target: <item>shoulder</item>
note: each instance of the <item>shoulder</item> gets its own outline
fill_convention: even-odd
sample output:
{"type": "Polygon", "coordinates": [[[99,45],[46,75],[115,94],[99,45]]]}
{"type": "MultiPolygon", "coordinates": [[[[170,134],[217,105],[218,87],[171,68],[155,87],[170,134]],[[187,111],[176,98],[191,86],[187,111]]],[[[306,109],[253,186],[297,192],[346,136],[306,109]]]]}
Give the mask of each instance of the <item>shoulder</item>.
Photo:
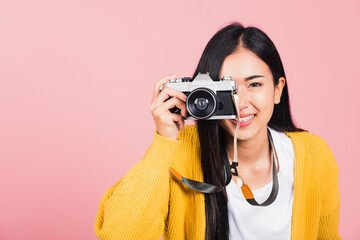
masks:
{"type": "Polygon", "coordinates": [[[309,132],[305,131],[300,131],[302,132],[285,132],[286,135],[292,140],[293,144],[299,147],[312,148],[317,148],[313,150],[323,150],[321,151],[330,150],[330,148],[325,140],[319,136],[309,132]]]}
{"type": "Polygon", "coordinates": [[[293,144],[294,148],[295,155],[297,155],[301,158],[306,158],[312,163],[316,162],[320,163],[320,166],[329,165],[336,167],[336,163],[332,152],[327,142],[321,137],[312,133],[304,131],[299,132],[285,132],[286,134],[291,140],[293,144]]]}

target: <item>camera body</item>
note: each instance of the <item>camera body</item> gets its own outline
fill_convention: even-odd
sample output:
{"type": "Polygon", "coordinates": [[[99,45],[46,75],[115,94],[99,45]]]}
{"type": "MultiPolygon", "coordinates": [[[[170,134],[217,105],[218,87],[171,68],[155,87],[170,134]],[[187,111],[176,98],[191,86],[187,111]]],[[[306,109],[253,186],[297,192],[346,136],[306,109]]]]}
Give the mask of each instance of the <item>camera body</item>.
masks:
{"type": "MultiPolygon", "coordinates": [[[[236,111],[232,96],[237,93],[237,85],[236,81],[233,81],[230,76],[225,76],[217,81],[215,81],[210,77],[208,73],[199,73],[193,80],[187,77],[185,78],[172,79],[163,86],[172,88],[184,93],[187,97],[186,102],[187,116],[184,120],[207,120],[230,119],[236,119],[236,111]]],[[[175,107],[169,110],[173,113],[180,114],[180,108],[175,107]]]]}

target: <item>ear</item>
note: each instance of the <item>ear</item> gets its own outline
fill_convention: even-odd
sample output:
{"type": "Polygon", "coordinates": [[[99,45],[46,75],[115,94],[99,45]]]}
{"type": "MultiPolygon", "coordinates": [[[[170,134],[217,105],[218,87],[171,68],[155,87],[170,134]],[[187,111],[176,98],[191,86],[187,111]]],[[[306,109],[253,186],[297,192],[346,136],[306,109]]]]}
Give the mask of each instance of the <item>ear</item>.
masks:
{"type": "Polygon", "coordinates": [[[283,88],[285,85],[286,81],[284,77],[280,77],[278,83],[275,87],[274,98],[274,103],[276,104],[280,103],[280,101],[282,93],[283,88]]]}

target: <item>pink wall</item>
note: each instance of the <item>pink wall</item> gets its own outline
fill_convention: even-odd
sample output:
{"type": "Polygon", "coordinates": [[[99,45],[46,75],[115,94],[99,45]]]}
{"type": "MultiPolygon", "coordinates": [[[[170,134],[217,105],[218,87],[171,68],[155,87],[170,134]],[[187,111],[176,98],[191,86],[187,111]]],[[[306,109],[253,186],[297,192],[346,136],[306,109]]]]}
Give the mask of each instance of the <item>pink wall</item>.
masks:
{"type": "Polygon", "coordinates": [[[359,100],[360,74],[360,2],[354,0],[338,1],[321,1],[303,0],[296,3],[287,0],[265,1],[199,1],[96,1],[64,0],[60,1],[32,0],[1,0],[0,5],[0,228],[0,240],[25,239],[35,240],[80,239],[96,239],[93,228],[95,217],[102,194],[129,170],[142,157],[152,140],[155,127],[149,110],[153,83],[167,73],[175,73],[181,76],[191,76],[202,51],[210,37],[222,26],[233,20],[262,28],[275,42],[284,63],[290,89],[293,114],[299,126],[323,137],[331,147],[339,165],[341,201],[340,218],[340,233],[344,239],[360,239],[358,224],[360,220],[360,194],[358,190],[360,162],[359,146],[360,122],[359,100]]]}

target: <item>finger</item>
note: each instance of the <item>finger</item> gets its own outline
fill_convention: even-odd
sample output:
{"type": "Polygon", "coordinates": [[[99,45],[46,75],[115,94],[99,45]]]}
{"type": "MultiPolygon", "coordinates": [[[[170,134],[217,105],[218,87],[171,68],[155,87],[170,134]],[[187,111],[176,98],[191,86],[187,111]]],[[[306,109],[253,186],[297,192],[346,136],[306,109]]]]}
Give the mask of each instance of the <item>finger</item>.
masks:
{"type": "Polygon", "coordinates": [[[153,92],[153,98],[154,100],[157,95],[158,95],[160,90],[160,86],[161,86],[171,79],[173,79],[177,77],[177,75],[175,74],[173,75],[166,75],[162,78],[159,80],[155,82],[153,92]]]}
{"type": "Polygon", "coordinates": [[[185,124],[184,120],[181,115],[177,114],[171,114],[172,118],[172,119],[175,123],[178,129],[179,130],[183,130],[183,128],[185,124]]]}
{"type": "Polygon", "coordinates": [[[181,114],[185,119],[187,116],[187,109],[185,104],[184,103],[184,107],[180,108],[181,112],[181,114]]]}
{"type": "Polygon", "coordinates": [[[169,87],[165,87],[154,100],[153,104],[155,108],[161,105],[166,100],[170,97],[177,98],[182,101],[185,102],[187,97],[184,93],[177,90],[169,87]]]}
{"type": "MultiPolygon", "coordinates": [[[[176,107],[180,109],[181,111],[181,116],[186,117],[187,114],[185,113],[187,112],[186,109],[185,103],[184,103],[180,100],[176,98],[172,98],[170,99],[162,104],[162,105],[158,107],[161,108],[163,110],[168,110],[174,107],[176,107]]],[[[180,115],[179,113],[178,115],[180,115]]]]}

